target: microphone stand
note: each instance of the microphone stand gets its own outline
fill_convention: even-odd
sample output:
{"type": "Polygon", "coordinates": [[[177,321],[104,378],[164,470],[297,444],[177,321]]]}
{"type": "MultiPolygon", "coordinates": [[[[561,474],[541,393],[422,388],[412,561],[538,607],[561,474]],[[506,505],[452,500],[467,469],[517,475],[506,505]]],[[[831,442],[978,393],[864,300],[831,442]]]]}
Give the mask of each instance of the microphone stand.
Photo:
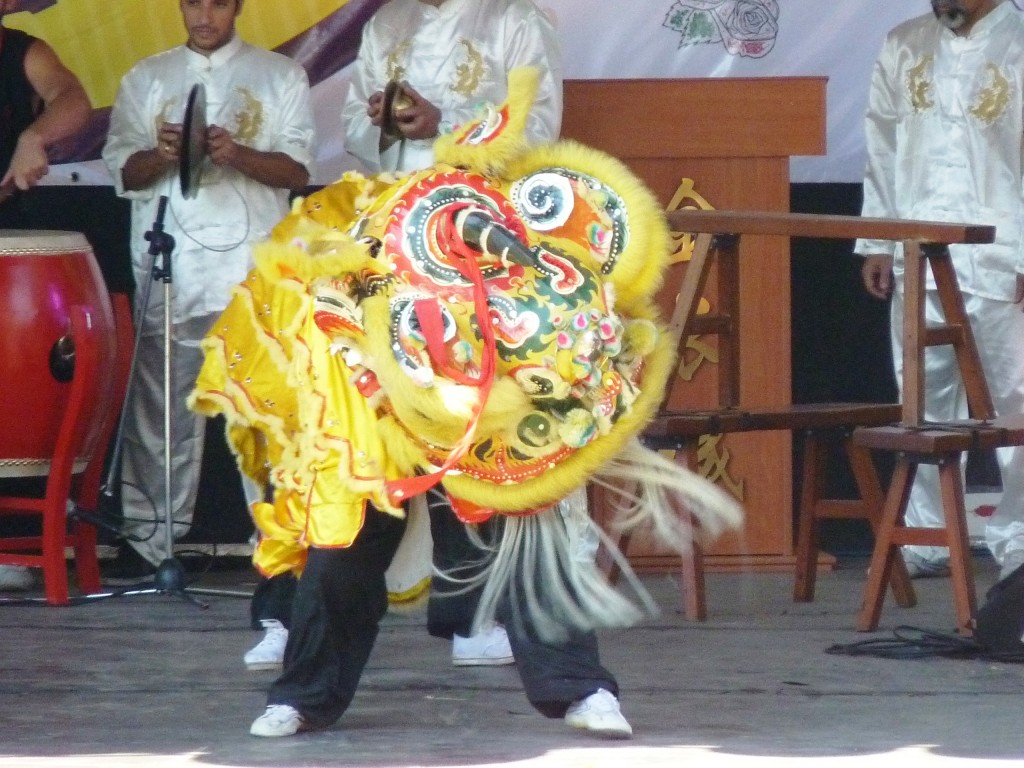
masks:
{"type": "MultiPolygon", "coordinates": [[[[172,256],[175,245],[174,237],[164,231],[164,220],[169,199],[165,195],[160,197],[156,217],[152,230],[145,233],[145,238],[150,244],[147,252],[152,258],[152,280],[163,283],[163,322],[164,340],[163,373],[163,394],[164,416],[163,424],[164,474],[164,495],[165,557],[156,569],[151,586],[126,590],[122,594],[136,594],[159,593],[176,595],[205,609],[209,605],[196,599],[185,590],[185,567],[174,557],[174,545],[171,491],[171,356],[171,290],[173,281],[172,256]]],[[[150,283],[145,293],[146,303],[140,310],[140,326],[144,320],[148,303],[150,283]]],[[[136,353],[141,339],[141,332],[136,339],[136,353]]],[[[132,375],[134,374],[135,358],[133,354],[132,375]]],[[[117,448],[122,447],[119,438],[117,448]]],[[[112,471],[116,463],[112,462],[112,471]]]]}
{"type": "Polygon", "coordinates": [[[171,320],[172,254],[175,244],[174,238],[164,231],[163,225],[168,201],[167,196],[161,196],[153,229],[144,235],[150,244],[148,254],[154,257],[153,280],[163,283],[164,379],[163,386],[164,419],[163,423],[164,453],[164,485],[165,559],[160,563],[154,576],[154,586],[156,592],[178,595],[204,608],[209,607],[188,594],[185,589],[185,569],[174,555],[174,546],[171,485],[171,338],[172,324],[171,320]],[[160,265],[155,262],[158,255],[161,259],[160,265]]]}
{"type": "MultiPolygon", "coordinates": [[[[169,199],[165,195],[160,197],[156,216],[152,229],[144,234],[150,245],[147,252],[151,259],[152,280],[143,288],[142,305],[137,313],[140,328],[136,334],[129,376],[129,389],[125,398],[126,404],[135,378],[135,371],[142,334],[141,327],[145,320],[151,294],[152,283],[158,281],[163,284],[163,333],[164,337],[163,374],[164,381],[163,388],[164,511],[165,557],[158,566],[150,584],[144,583],[111,593],[107,592],[86,596],[91,599],[142,594],[173,594],[206,610],[208,604],[196,599],[186,587],[186,572],[182,564],[174,555],[174,525],[171,496],[172,481],[171,474],[171,333],[172,329],[171,292],[173,281],[172,256],[176,240],[163,229],[169,199]]],[[[112,453],[107,481],[101,493],[108,498],[112,497],[122,450],[127,407],[122,412],[112,453]]],[[[251,594],[231,591],[191,588],[191,592],[234,597],[251,598],[251,594]]]]}
{"type": "MultiPolygon", "coordinates": [[[[225,590],[186,588],[186,572],[182,564],[174,555],[174,525],[171,496],[171,364],[172,300],[171,291],[173,282],[172,255],[175,245],[174,237],[163,229],[168,202],[167,195],[162,195],[159,200],[158,209],[152,230],[145,233],[145,238],[150,244],[147,252],[152,258],[152,279],[163,284],[164,379],[163,388],[164,419],[163,423],[164,475],[164,497],[165,557],[158,566],[151,585],[144,584],[119,591],[118,596],[141,594],[172,594],[205,609],[210,605],[195,598],[192,593],[245,598],[251,598],[251,593],[225,590]]],[[[124,418],[123,412],[114,455],[110,468],[111,478],[116,469],[123,438],[124,418]]],[[[152,282],[145,287],[143,306],[139,314],[141,326],[144,320],[152,286],[152,282]]],[[[136,337],[129,382],[134,378],[135,363],[142,333],[136,337]]],[[[113,486],[112,480],[108,479],[106,492],[110,493],[113,486]]]]}
{"type": "MultiPolygon", "coordinates": [[[[162,195],[159,199],[157,214],[151,231],[145,233],[145,238],[150,244],[147,252],[151,259],[152,280],[143,287],[141,308],[137,308],[138,326],[135,337],[124,404],[128,402],[134,382],[144,324],[151,296],[152,282],[159,281],[164,285],[163,329],[164,333],[164,382],[163,391],[164,421],[163,425],[165,558],[157,568],[151,589],[130,588],[116,594],[122,595],[155,592],[176,594],[204,608],[208,606],[192,597],[185,589],[185,569],[174,555],[173,521],[171,503],[171,412],[171,313],[172,255],[175,245],[174,237],[164,231],[164,220],[168,205],[168,196],[162,195]]],[[[110,460],[106,482],[101,489],[101,498],[112,499],[123,447],[127,408],[123,406],[110,460]]],[[[197,84],[190,92],[185,117],[185,126],[191,126],[197,121],[202,126],[201,133],[205,132],[205,90],[197,84]]],[[[189,186],[198,184],[196,169],[183,165],[179,170],[183,194],[190,198],[189,186]]],[[[102,519],[103,515],[89,515],[72,504],[68,514],[77,515],[99,527],[121,533],[102,519]]],[[[252,594],[230,591],[192,588],[193,592],[250,599],[252,594]]],[[[184,138],[191,141],[202,140],[188,127],[184,138]]],[[[190,149],[187,157],[193,158],[190,149]]]]}
{"type": "MultiPolygon", "coordinates": [[[[190,587],[186,589],[186,571],[174,554],[171,478],[171,338],[172,321],[171,304],[171,289],[173,282],[172,255],[175,245],[175,239],[163,229],[168,202],[167,196],[161,196],[152,230],[145,233],[145,238],[150,244],[147,253],[150,257],[152,280],[144,286],[138,316],[139,320],[128,378],[128,388],[123,402],[127,403],[135,380],[135,372],[145,319],[151,296],[152,283],[158,281],[163,283],[164,378],[163,391],[164,417],[163,425],[165,557],[158,566],[151,582],[145,582],[112,592],[104,592],[83,596],[83,602],[114,597],[144,594],[172,594],[205,609],[210,605],[195,598],[192,593],[250,599],[253,594],[246,592],[190,587]]],[[[113,497],[123,445],[127,410],[125,406],[121,414],[109,465],[107,479],[100,494],[109,499],[113,497]]],[[[101,515],[90,515],[76,507],[69,514],[77,515],[93,524],[119,534],[121,530],[105,522],[101,515]]]]}

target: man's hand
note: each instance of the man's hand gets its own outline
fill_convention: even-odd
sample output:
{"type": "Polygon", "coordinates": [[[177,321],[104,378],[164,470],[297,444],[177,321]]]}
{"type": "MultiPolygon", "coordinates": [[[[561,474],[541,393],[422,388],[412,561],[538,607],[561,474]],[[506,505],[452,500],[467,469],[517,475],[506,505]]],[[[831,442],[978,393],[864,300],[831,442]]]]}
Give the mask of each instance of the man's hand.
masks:
{"type": "Polygon", "coordinates": [[[164,122],[159,128],[155,147],[137,151],[128,158],[121,171],[122,182],[126,190],[140,190],[149,188],[179,164],[182,136],[182,125],[164,122]]]}
{"type": "Polygon", "coordinates": [[[296,191],[301,189],[310,182],[307,168],[284,152],[278,151],[261,151],[235,141],[233,135],[225,128],[215,125],[210,125],[207,130],[206,141],[206,154],[212,163],[220,167],[231,168],[241,174],[261,184],[271,187],[296,191]]]}
{"type": "Polygon", "coordinates": [[[0,188],[7,188],[16,187],[21,190],[27,190],[37,184],[41,178],[47,174],[49,169],[49,163],[45,143],[42,137],[29,128],[22,132],[19,138],[9,167],[0,182],[0,188]]]}
{"type": "Polygon", "coordinates": [[[883,253],[865,256],[862,268],[862,278],[867,292],[876,298],[885,299],[891,295],[893,287],[892,257],[883,253]]]}
{"type": "Polygon", "coordinates": [[[176,164],[179,162],[182,140],[182,124],[166,123],[162,124],[158,133],[158,143],[156,149],[160,157],[168,164],[176,164]]]}
{"type": "Polygon", "coordinates": [[[432,139],[437,136],[441,118],[440,109],[426,99],[408,84],[403,81],[402,86],[402,92],[411,105],[395,112],[395,122],[403,137],[410,139],[432,139]]]}
{"type": "Polygon", "coordinates": [[[207,131],[207,155],[216,166],[235,167],[238,161],[239,148],[230,132],[222,127],[212,124],[207,131]]]}
{"type": "Polygon", "coordinates": [[[383,91],[377,91],[369,97],[367,105],[367,114],[370,119],[371,124],[379,128],[383,125],[384,121],[383,107],[384,99],[384,95],[383,91]]]}

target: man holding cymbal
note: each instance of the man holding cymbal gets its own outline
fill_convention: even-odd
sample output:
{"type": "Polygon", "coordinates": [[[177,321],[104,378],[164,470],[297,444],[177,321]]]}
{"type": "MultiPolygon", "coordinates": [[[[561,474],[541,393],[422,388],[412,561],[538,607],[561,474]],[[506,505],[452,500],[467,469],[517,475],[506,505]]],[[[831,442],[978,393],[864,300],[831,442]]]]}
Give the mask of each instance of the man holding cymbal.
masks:
{"type": "MultiPolygon", "coordinates": [[[[171,465],[173,482],[171,503],[176,539],[188,531],[197,493],[206,419],[189,411],[185,404],[202,362],[200,341],[228,302],[231,290],[252,269],[251,244],[263,239],[288,210],[289,193],[308,184],[314,128],[308,78],[303,69],[287,57],[252,46],[237,36],[235,25],[245,0],[179,0],[188,42],[138,62],[124,78],[111,113],[110,130],[103,154],[119,195],[132,201],[131,242],[138,314],[154,264],[144,235],[155,222],[162,196],[168,199],[163,230],[174,239],[170,354],[171,465]],[[182,123],[189,97],[198,83],[206,93],[200,107],[209,125],[201,137],[183,133],[182,123]],[[191,145],[185,165],[182,169],[183,145],[191,145]],[[189,178],[189,189],[183,190],[178,178],[189,178]],[[205,145],[205,152],[195,153],[196,145],[205,145]]],[[[164,558],[163,501],[163,369],[164,363],[163,296],[153,290],[141,322],[141,340],[127,410],[123,447],[122,502],[131,549],[122,546],[118,564],[123,576],[145,577],[164,558]]]]}

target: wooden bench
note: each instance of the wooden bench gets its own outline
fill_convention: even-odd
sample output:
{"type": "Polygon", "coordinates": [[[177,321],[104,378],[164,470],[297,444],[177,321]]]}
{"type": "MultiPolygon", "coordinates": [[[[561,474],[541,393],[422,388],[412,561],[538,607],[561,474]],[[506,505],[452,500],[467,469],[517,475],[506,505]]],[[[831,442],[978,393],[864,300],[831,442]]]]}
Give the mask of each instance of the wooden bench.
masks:
{"type": "MultiPolygon", "coordinates": [[[[817,524],[820,519],[842,517],[867,519],[878,538],[882,532],[884,496],[868,446],[851,438],[862,429],[879,427],[903,421],[906,405],[887,403],[839,403],[785,404],[769,408],[749,409],[740,404],[739,243],[742,235],[767,235],[829,239],[863,238],[902,241],[909,250],[923,243],[991,242],[995,232],[991,227],[841,216],[702,210],[677,210],[667,214],[672,231],[695,234],[694,252],[682,279],[669,328],[681,356],[688,338],[695,335],[716,335],[719,355],[717,408],[668,411],[664,406],[641,437],[648,446],[672,450],[678,463],[696,470],[696,447],[702,435],[741,432],[785,430],[804,434],[804,458],[799,506],[794,600],[813,600],[818,557],[817,524]],[[839,499],[826,497],[828,442],[837,439],[843,444],[861,498],[839,499]],[[707,284],[713,262],[717,267],[716,289],[711,314],[697,315],[697,306],[707,284]]],[[[706,617],[702,553],[696,545],[691,556],[684,559],[681,573],[684,615],[698,620],[706,617]]],[[[897,548],[884,571],[876,573],[877,589],[884,598],[884,585],[890,583],[898,604],[910,606],[915,598],[905,566],[897,548]]],[[[620,547],[628,546],[628,539],[621,540],[620,547]]]]}
{"type": "MultiPolygon", "coordinates": [[[[662,411],[641,437],[649,448],[672,451],[677,461],[692,471],[698,471],[696,459],[699,440],[704,435],[783,430],[802,433],[804,437],[794,589],[794,601],[813,601],[818,562],[817,521],[828,518],[863,518],[875,529],[880,521],[884,494],[868,450],[851,442],[850,435],[857,426],[891,424],[900,418],[900,407],[896,404],[858,403],[814,403],[793,405],[770,410],[750,410],[727,408],[715,411],[662,411]],[[829,449],[836,441],[842,445],[860,495],[858,499],[831,498],[823,494],[827,486],[829,449]]],[[[703,556],[699,544],[695,544],[689,557],[682,563],[681,582],[684,615],[697,621],[706,618],[703,556]]],[[[910,605],[912,600],[908,576],[897,567],[889,572],[895,596],[899,604],[910,605]]]]}

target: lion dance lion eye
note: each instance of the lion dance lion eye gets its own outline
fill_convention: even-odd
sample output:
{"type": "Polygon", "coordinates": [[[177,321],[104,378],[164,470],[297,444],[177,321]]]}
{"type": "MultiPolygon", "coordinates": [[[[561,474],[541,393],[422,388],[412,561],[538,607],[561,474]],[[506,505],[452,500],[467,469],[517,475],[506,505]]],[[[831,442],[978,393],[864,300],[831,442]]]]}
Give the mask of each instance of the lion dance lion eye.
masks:
{"type": "Polygon", "coordinates": [[[515,185],[513,193],[513,202],[527,226],[537,231],[550,231],[562,226],[567,222],[573,210],[575,197],[570,181],[562,175],[546,172],[532,175],[515,185]]]}
{"type": "MultiPolygon", "coordinates": [[[[419,318],[416,311],[416,301],[396,302],[396,312],[398,316],[398,325],[400,336],[404,338],[410,338],[420,342],[425,341],[419,318]]],[[[440,314],[443,326],[443,341],[448,342],[455,338],[458,329],[453,315],[443,303],[437,302],[440,309],[440,314]]]]}
{"type": "Polygon", "coordinates": [[[550,443],[554,433],[551,422],[545,415],[538,413],[533,413],[520,420],[517,429],[517,436],[527,446],[538,448],[542,447],[550,443]]]}

